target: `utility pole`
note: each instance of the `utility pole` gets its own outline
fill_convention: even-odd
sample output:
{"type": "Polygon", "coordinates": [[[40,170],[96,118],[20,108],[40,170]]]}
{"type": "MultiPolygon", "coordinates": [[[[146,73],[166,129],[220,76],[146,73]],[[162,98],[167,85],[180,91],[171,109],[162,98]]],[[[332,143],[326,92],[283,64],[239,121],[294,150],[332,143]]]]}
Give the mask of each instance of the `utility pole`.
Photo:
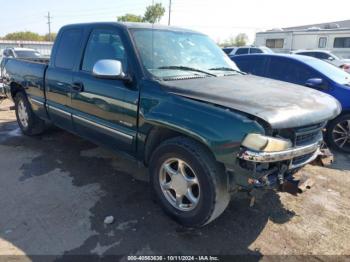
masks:
{"type": "Polygon", "coordinates": [[[168,24],[170,27],[171,21],[171,14],[172,0],[169,0],[169,13],[168,24]]]}
{"type": "Polygon", "coordinates": [[[49,14],[45,17],[48,19],[47,25],[48,23],[49,37],[49,41],[52,41],[51,36],[51,21],[52,17],[50,16],[50,12],[47,13],[49,14]]]}

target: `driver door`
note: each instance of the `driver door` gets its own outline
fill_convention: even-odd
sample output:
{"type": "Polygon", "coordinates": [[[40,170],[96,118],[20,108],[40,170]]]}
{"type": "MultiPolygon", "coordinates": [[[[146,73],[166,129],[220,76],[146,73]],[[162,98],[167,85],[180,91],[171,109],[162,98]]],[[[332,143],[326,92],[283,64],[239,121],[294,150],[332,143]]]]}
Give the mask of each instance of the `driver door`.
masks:
{"type": "Polygon", "coordinates": [[[73,78],[73,84],[71,92],[71,97],[73,113],[73,121],[74,127],[77,133],[99,144],[106,145],[114,149],[125,151],[133,151],[135,146],[136,129],[136,119],[125,118],[125,110],[131,106],[125,99],[128,90],[123,80],[97,78],[92,74],[93,68],[96,62],[103,59],[111,59],[121,61],[125,73],[127,69],[127,56],[121,36],[117,29],[96,29],[91,32],[80,67],[73,78]]]}

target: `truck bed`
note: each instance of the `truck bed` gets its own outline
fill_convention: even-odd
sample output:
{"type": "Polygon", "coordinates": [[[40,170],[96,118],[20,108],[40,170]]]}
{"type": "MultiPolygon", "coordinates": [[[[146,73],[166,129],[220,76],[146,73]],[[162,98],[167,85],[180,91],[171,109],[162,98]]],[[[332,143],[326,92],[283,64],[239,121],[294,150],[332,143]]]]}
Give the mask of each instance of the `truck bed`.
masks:
{"type": "MultiPolygon", "coordinates": [[[[38,99],[44,102],[44,77],[48,64],[48,60],[43,60],[39,61],[37,60],[33,61],[21,59],[9,59],[6,63],[6,67],[7,75],[11,76],[11,82],[14,82],[20,85],[27,90],[26,91],[29,98],[33,97],[38,99]]],[[[11,91],[9,86],[5,86],[5,92],[8,97],[10,97],[10,93],[11,91]]]]}

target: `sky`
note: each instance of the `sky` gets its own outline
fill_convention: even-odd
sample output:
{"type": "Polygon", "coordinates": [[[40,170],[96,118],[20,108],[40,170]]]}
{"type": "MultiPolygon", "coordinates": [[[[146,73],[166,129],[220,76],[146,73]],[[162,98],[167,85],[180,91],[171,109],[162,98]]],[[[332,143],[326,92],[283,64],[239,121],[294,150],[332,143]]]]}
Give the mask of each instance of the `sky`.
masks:
{"type": "MultiPolygon", "coordinates": [[[[309,0],[251,0],[247,1],[239,0],[172,0],[171,25],[193,29],[209,35],[213,40],[218,42],[241,33],[247,33],[250,42],[254,41],[255,33],[273,28],[278,28],[308,24],[346,20],[350,19],[350,0],[335,0],[331,1],[309,0]]],[[[61,26],[68,24],[82,22],[109,21],[116,21],[117,17],[126,13],[143,14],[147,6],[153,3],[161,2],[166,8],[166,13],[160,22],[162,24],[168,24],[168,12],[169,0],[40,0],[0,0],[0,37],[11,32],[28,30],[43,34],[48,32],[47,15],[49,11],[52,17],[52,32],[57,32],[61,26]]]]}

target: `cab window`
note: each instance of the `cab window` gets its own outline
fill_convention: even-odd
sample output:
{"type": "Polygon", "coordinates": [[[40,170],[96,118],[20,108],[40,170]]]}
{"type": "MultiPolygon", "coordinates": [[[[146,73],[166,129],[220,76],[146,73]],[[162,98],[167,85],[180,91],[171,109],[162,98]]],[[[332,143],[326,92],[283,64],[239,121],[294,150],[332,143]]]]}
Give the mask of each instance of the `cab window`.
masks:
{"type": "Polygon", "coordinates": [[[54,65],[59,68],[66,69],[70,70],[73,69],[75,63],[78,58],[80,47],[81,49],[82,34],[82,30],[80,29],[68,29],[63,32],[58,44],[56,56],[54,65]]]}
{"type": "Polygon", "coordinates": [[[123,66],[123,70],[125,70],[127,65],[126,58],[126,54],[125,49],[120,36],[117,32],[110,30],[94,30],[90,36],[85,52],[84,58],[82,63],[81,70],[89,72],[92,72],[95,63],[99,61],[104,59],[119,60],[123,66]]]}

